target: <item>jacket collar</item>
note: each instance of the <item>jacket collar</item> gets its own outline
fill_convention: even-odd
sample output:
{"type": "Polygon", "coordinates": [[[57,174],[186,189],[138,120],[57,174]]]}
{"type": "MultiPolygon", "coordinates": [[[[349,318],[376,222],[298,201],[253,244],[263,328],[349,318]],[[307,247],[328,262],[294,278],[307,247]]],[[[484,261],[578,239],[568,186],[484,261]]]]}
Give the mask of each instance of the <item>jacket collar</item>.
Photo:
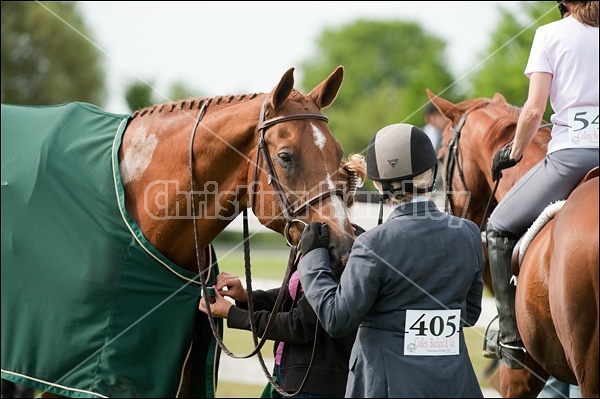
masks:
{"type": "Polygon", "coordinates": [[[411,202],[404,203],[398,206],[392,211],[387,220],[403,216],[422,216],[434,212],[439,212],[438,208],[432,200],[427,201],[411,202]]]}

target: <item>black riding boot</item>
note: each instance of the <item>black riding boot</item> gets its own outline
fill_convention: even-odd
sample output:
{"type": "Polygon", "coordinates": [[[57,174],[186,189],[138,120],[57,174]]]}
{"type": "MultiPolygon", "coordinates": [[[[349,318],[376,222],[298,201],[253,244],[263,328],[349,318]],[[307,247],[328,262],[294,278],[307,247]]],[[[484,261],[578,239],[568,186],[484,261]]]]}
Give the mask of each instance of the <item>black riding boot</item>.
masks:
{"type": "Polygon", "coordinates": [[[514,369],[523,369],[526,352],[517,327],[515,305],[515,287],[511,282],[512,276],[511,259],[513,250],[517,242],[516,238],[510,234],[494,230],[488,222],[486,234],[489,262],[492,278],[499,323],[499,330],[496,336],[485,336],[484,356],[502,359],[503,364],[509,368],[514,369]]]}

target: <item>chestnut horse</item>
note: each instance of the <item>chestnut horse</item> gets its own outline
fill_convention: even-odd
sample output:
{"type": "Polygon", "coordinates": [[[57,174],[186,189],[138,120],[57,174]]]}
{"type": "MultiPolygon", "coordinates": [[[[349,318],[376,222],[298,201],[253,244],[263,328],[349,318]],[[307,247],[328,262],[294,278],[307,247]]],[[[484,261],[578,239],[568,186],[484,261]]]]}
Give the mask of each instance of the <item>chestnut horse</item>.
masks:
{"type": "MultiPolygon", "coordinates": [[[[584,397],[598,397],[598,373],[599,369],[598,340],[598,304],[599,300],[598,281],[599,257],[598,179],[597,175],[576,188],[570,195],[564,205],[533,239],[522,258],[516,291],[516,306],[518,326],[528,354],[524,369],[513,370],[500,366],[500,384],[503,397],[535,397],[540,391],[551,374],[562,381],[579,386],[584,397]]],[[[542,126],[525,152],[522,161],[512,168],[505,170],[495,190],[491,175],[492,160],[497,151],[513,139],[520,109],[507,103],[503,95],[497,94],[491,99],[483,98],[468,100],[455,104],[436,96],[428,90],[429,98],[450,122],[443,134],[444,145],[439,155],[445,160],[443,174],[450,212],[461,215],[480,224],[490,214],[494,204],[500,201],[517,180],[545,156],[550,135],[547,127],[542,126]]]]}
{"type": "Polygon", "coordinates": [[[349,252],[354,236],[348,212],[354,170],[344,167],[343,150],[328,128],[327,117],[320,111],[334,102],[345,75],[341,65],[306,95],[294,89],[294,68],[288,69],[271,92],[187,100],[148,107],[129,115],[109,114],[90,104],[76,103],[50,107],[2,106],[2,377],[55,395],[100,397],[105,396],[213,396],[217,378],[219,349],[207,324],[207,316],[197,310],[201,290],[214,283],[217,267],[210,243],[240,214],[250,208],[262,224],[284,236],[294,249],[307,222],[327,221],[331,232],[330,252],[333,265],[339,268],[349,252]],[[112,265],[126,263],[108,271],[92,262],[98,259],[112,265]],[[107,243],[116,235],[123,248],[107,243]],[[59,274],[62,267],[69,268],[68,274],[59,274]],[[203,375],[191,372],[208,369],[203,375]],[[36,147],[31,155],[24,149],[36,147]]]}

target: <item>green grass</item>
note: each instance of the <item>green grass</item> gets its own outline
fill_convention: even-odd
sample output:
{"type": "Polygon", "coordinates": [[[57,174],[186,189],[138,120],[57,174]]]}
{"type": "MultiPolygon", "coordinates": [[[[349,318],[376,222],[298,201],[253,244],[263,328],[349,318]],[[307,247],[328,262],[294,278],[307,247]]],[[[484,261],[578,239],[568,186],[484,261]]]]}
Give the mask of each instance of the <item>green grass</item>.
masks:
{"type": "MultiPolygon", "coordinates": [[[[218,398],[259,398],[265,386],[254,385],[240,384],[230,383],[232,382],[219,381],[218,384],[216,394],[215,396],[218,398]]],[[[266,386],[266,377],[265,379],[265,384],[266,386]]]]}
{"type": "MultiPolygon", "coordinates": [[[[282,281],[286,270],[290,249],[286,245],[265,247],[251,244],[250,251],[251,277],[256,278],[270,279],[282,281]]],[[[239,276],[245,282],[245,269],[244,250],[242,245],[236,246],[229,244],[215,244],[214,246],[220,271],[239,276]]]]}
{"type": "MultiPolygon", "coordinates": [[[[239,356],[244,356],[250,353],[254,349],[254,344],[251,331],[230,329],[225,326],[223,334],[223,342],[231,352],[239,356]]],[[[273,341],[267,340],[261,350],[264,358],[273,358],[273,341]]]]}
{"type": "Polygon", "coordinates": [[[491,376],[484,376],[484,372],[494,362],[490,359],[483,357],[482,353],[484,330],[476,327],[464,329],[465,339],[468,349],[469,355],[480,384],[481,388],[491,388],[490,382],[491,376]]]}

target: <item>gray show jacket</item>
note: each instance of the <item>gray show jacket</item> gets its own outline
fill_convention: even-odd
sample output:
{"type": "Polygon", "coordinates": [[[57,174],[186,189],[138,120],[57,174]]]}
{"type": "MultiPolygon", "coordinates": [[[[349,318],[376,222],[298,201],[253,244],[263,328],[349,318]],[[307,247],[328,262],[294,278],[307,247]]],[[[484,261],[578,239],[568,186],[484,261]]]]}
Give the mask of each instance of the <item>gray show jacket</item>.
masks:
{"type": "Polygon", "coordinates": [[[362,234],[356,240],[338,286],[329,264],[328,252],[322,248],[311,251],[300,260],[298,268],[305,295],[326,331],[333,337],[345,335],[359,327],[350,359],[350,371],[345,397],[483,397],[469,357],[462,328],[474,325],[480,316],[483,287],[482,273],[485,263],[479,228],[473,222],[440,212],[432,201],[408,202],[394,209],[386,222],[362,234]],[[404,354],[404,342],[406,310],[439,310],[460,308],[459,354],[440,356],[408,356],[404,354]]]}

